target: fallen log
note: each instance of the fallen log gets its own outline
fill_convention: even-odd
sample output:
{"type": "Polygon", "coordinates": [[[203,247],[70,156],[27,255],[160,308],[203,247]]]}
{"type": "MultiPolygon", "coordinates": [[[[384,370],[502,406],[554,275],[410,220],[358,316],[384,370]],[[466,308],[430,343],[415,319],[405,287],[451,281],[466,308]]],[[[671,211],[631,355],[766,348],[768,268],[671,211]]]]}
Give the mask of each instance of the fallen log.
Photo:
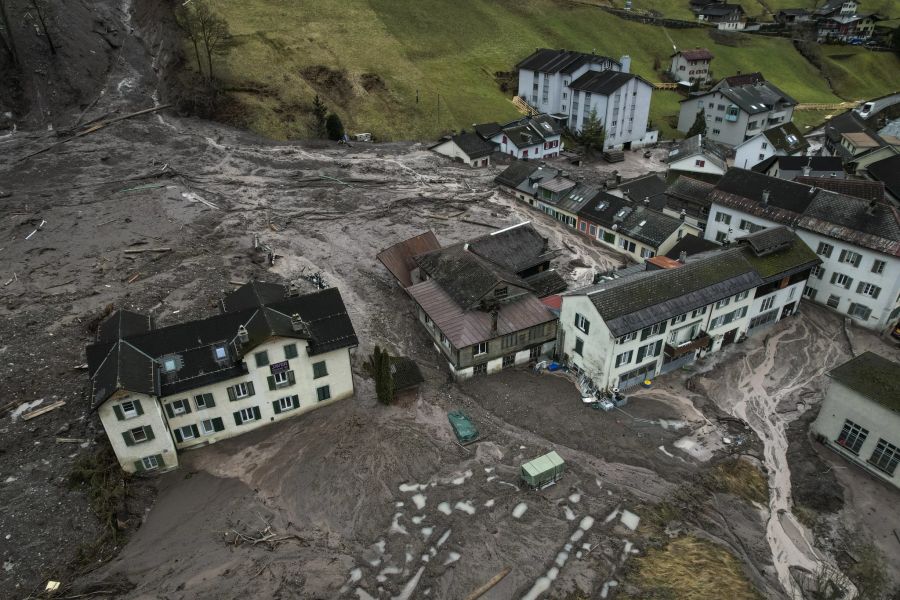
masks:
{"type": "Polygon", "coordinates": [[[489,591],[511,572],[511,567],[506,567],[496,575],[483,585],[476,589],[466,597],[466,600],[476,600],[489,591]]]}
{"type": "Polygon", "coordinates": [[[170,247],[163,247],[161,248],[155,248],[133,249],[129,249],[122,251],[126,254],[134,254],[148,252],[157,252],[162,253],[171,251],[173,249],[170,247]]]}
{"type": "Polygon", "coordinates": [[[52,411],[66,404],[66,401],[61,400],[22,415],[22,419],[26,421],[37,417],[52,411]]]}

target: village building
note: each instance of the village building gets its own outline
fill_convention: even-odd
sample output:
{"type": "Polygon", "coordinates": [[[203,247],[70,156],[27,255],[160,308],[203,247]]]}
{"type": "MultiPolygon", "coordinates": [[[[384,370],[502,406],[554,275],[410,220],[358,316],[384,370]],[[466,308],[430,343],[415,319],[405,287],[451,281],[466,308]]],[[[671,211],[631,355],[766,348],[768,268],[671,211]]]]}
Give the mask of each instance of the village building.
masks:
{"type": "Polygon", "coordinates": [[[696,179],[688,176],[680,176],[666,189],[666,205],[662,212],[684,220],[688,224],[703,232],[705,229],[711,203],[709,196],[714,188],[714,184],[696,179]]]}
{"type": "Polygon", "coordinates": [[[854,0],[827,0],[824,4],[813,11],[811,18],[815,23],[818,43],[840,42],[845,43],[857,43],[870,39],[874,31],[875,25],[880,18],[874,14],[857,12],[860,3],[854,0]]]}
{"type": "Polygon", "coordinates": [[[775,14],[775,21],[782,24],[791,25],[805,23],[810,21],[812,14],[810,10],[803,8],[788,8],[779,10],[775,14]]]}
{"type": "Polygon", "coordinates": [[[96,343],[87,347],[88,372],[92,383],[91,408],[96,410],[121,467],[128,472],[161,471],[178,467],[178,452],[216,442],[354,395],[350,350],[359,343],[338,289],[333,288],[299,296],[285,285],[252,281],[242,286],[222,299],[220,315],[160,328],[153,327],[150,317],[126,310],[115,311],[101,324],[96,343]]]}
{"type": "Polygon", "coordinates": [[[886,196],[895,207],[900,207],[900,153],[867,165],[865,174],[870,180],[882,184],[886,196]]]}
{"type": "Polygon", "coordinates": [[[792,180],[798,183],[819,188],[862,199],[879,202],[885,202],[887,197],[884,184],[880,182],[861,179],[851,179],[839,177],[821,176],[816,177],[799,175],[792,180]]]}
{"type": "Polygon", "coordinates": [[[379,253],[378,258],[405,289],[415,305],[417,317],[456,380],[493,372],[549,356],[555,347],[557,317],[539,298],[565,290],[565,282],[549,265],[556,252],[531,224],[527,222],[467,241],[444,247],[434,247],[435,237],[431,232],[398,243],[379,253]]]}
{"type": "Polygon", "coordinates": [[[609,193],[621,196],[637,203],[643,203],[656,210],[662,210],[665,205],[667,185],[663,176],[658,173],[650,173],[631,179],[619,181],[609,189],[609,193]]]}
{"type": "Polygon", "coordinates": [[[786,317],[797,311],[805,281],[820,260],[797,236],[783,227],[745,236],[730,248],[713,250],[675,260],[664,257],[650,261],[644,268],[630,268],[594,285],[563,294],[558,351],[564,363],[591,382],[601,395],[615,389],[624,390],[690,363],[786,317]]]}
{"type": "Polygon", "coordinates": [[[900,488],[900,473],[896,470],[900,459],[900,377],[900,364],[869,351],[867,351],[828,372],[830,381],[816,419],[810,428],[818,440],[852,463],[894,486],[900,488]]]}
{"type": "Polygon", "coordinates": [[[695,11],[698,21],[706,23],[715,24],[717,29],[728,31],[739,31],[745,29],[747,25],[747,16],[741,4],[711,3],[695,11]]]}
{"type": "Polygon", "coordinates": [[[809,148],[809,144],[797,127],[791,121],[767,129],[736,146],[734,150],[735,154],[733,165],[748,170],[774,156],[804,156],[809,148]]]}
{"type": "Polygon", "coordinates": [[[883,136],[879,133],[892,121],[900,118],[900,92],[868,100],[858,107],[839,114],[828,120],[823,126],[808,133],[806,137],[822,144],[821,153],[826,156],[837,156],[845,160],[847,172],[853,173],[857,170],[863,171],[867,165],[890,156],[900,153],[900,140],[887,130],[883,136]],[[845,134],[852,134],[851,138],[845,138],[845,134]],[[866,134],[863,136],[853,134],[866,134]]]}
{"type": "Polygon", "coordinates": [[[557,121],[547,115],[527,116],[501,126],[494,123],[487,123],[476,126],[476,130],[487,136],[486,141],[492,144],[500,152],[518,159],[529,160],[537,160],[559,156],[563,149],[562,130],[557,121]]]}
{"type": "Polygon", "coordinates": [[[795,180],[799,177],[826,178],[843,180],[847,177],[843,167],[843,161],[839,157],[823,156],[809,156],[805,155],[791,156],[775,155],[754,166],[752,170],[774,177],[790,181],[795,180]]]}
{"type": "Polygon", "coordinates": [[[653,86],[641,77],[630,73],[630,57],[624,55],[619,61],[592,54],[562,50],[539,49],[517,65],[519,75],[518,95],[539,112],[548,114],[574,132],[580,132],[593,112],[607,134],[603,150],[618,150],[634,148],[657,142],[659,132],[648,130],[650,104],[653,86]]]}
{"type": "Polygon", "coordinates": [[[473,167],[486,167],[490,165],[490,157],[495,149],[495,145],[483,139],[476,133],[464,131],[458,134],[443,137],[439,142],[429,148],[435,152],[473,167]]]}
{"type": "Polygon", "coordinates": [[[727,168],[727,149],[712,140],[704,134],[698,134],[680,142],[670,151],[667,158],[669,174],[686,174],[714,180],[724,174],[727,168]]]}
{"type": "Polygon", "coordinates": [[[814,271],[804,292],[805,297],[852,318],[861,326],[878,331],[894,327],[900,317],[900,213],[889,204],[870,201],[732,167],[711,192],[710,215],[704,237],[725,245],[746,233],[784,225],[791,227],[809,247],[813,248],[823,261],[814,271]]]}
{"type": "Polygon", "coordinates": [[[671,55],[672,60],[669,72],[676,82],[686,81],[692,84],[696,83],[704,84],[712,79],[710,64],[715,56],[708,50],[704,48],[695,48],[691,49],[680,50],[671,55]]]}
{"type": "Polygon", "coordinates": [[[681,105],[677,130],[688,132],[702,109],[706,122],[706,135],[709,140],[731,147],[737,146],[767,129],[791,121],[796,101],[758,73],[747,75],[740,75],[723,79],[709,91],[693,94],[688,98],[680,101],[681,105]]]}

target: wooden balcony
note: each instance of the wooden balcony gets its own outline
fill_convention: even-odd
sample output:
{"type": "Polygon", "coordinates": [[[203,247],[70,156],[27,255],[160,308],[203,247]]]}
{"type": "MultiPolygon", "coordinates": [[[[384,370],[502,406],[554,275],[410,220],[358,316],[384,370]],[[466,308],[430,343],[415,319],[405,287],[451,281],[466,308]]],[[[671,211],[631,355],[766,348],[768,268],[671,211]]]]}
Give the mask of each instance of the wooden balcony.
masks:
{"type": "Polygon", "coordinates": [[[678,358],[690,352],[700,349],[705,349],[709,347],[712,341],[710,336],[706,333],[701,331],[697,337],[689,342],[678,346],[673,346],[667,343],[665,344],[664,351],[665,355],[672,358],[678,358]]]}

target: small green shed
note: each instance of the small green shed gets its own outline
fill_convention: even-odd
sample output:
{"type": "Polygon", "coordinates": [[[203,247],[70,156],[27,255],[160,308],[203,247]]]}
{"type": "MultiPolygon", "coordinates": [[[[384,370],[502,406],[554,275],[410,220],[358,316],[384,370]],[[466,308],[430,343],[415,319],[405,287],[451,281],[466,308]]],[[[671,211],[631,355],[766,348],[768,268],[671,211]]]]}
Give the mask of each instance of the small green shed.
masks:
{"type": "Polygon", "coordinates": [[[563,460],[554,450],[546,454],[536,458],[522,465],[520,475],[522,479],[526,484],[535,489],[541,489],[553,484],[561,478],[565,470],[565,464],[563,460]]]}

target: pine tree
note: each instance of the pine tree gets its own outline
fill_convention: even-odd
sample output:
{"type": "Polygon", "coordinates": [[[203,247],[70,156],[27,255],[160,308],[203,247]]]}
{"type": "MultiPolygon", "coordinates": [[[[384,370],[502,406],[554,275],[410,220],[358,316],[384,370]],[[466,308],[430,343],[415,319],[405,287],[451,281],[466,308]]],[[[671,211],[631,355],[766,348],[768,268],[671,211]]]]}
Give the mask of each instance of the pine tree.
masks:
{"type": "Polygon", "coordinates": [[[587,154],[592,150],[603,151],[605,140],[605,129],[598,118],[595,110],[592,110],[584,123],[579,135],[579,140],[583,147],[585,154],[587,154]]]}
{"type": "Polygon", "coordinates": [[[695,121],[687,133],[688,138],[692,137],[696,135],[705,134],[707,130],[706,120],[705,115],[705,109],[701,109],[697,114],[695,121]]]}
{"type": "Polygon", "coordinates": [[[380,403],[388,405],[393,403],[394,399],[394,387],[393,376],[391,370],[391,359],[387,350],[376,345],[374,351],[364,365],[365,370],[375,379],[376,395],[380,403]]]}
{"type": "Polygon", "coordinates": [[[328,116],[325,123],[328,139],[336,141],[343,139],[345,133],[341,118],[336,114],[331,112],[328,116]]]}
{"type": "Polygon", "coordinates": [[[323,139],[329,134],[326,128],[326,122],[328,110],[326,106],[317,94],[314,99],[313,106],[314,133],[316,138],[323,139]]]}

